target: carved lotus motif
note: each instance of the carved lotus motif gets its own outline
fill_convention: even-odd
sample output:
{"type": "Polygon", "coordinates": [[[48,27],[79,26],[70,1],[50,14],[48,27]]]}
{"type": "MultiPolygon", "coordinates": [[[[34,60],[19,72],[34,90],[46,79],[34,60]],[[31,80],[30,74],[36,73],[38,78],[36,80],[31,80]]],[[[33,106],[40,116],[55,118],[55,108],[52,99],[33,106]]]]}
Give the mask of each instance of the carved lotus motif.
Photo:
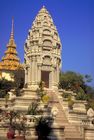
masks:
{"type": "Polygon", "coordinates": [[[91,108],[89,108],[87,112],[87,116],[90,117],[94,117],[94,110],[91,108]]]}

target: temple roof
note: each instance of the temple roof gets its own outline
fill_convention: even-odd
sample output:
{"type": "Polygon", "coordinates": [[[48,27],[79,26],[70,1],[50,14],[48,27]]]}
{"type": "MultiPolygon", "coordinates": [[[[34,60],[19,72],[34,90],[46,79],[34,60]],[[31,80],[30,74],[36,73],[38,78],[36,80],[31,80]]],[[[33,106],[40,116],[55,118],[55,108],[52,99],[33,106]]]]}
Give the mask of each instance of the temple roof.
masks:
{"type": "Polygon", "coordinates": [[[61,44],[58,32],[55,25],[54,24],[53,20],[50,14],[46,8],[45,7],[44,5],[40,10],[35,18],[35,20],[33,22],[31,29],[29,29],[29,31],[25,44],[25,52],[26,54],[38,52],[39,50],[43,51],[46,50],[52,50],[52,53],[54,49],[54,52],[57,48],[58,49],[60,50],[62,45],[61,44]]]}
{"type": "Polygon", "coordinates": [[[12,18],[12,26],[11,33],[10,37],[9,42],[7,45],[7,50],[5,52],[3,57],[2,58],[2,59],[0,63],[0,70],[15,70],[23,68],[22,67],[21,62],[20,64],[20,59],[19,58],[16,50],[16,46],[14,38],[14,21],[12,18]]]}

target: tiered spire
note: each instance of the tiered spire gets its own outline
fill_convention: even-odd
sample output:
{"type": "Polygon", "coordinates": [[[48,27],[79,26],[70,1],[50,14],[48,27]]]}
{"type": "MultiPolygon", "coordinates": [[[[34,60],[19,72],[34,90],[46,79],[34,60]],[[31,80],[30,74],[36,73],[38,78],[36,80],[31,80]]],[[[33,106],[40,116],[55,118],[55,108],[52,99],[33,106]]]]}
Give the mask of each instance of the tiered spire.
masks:
{"type": "Polygon", "coordinates": [[[12,17],[12,26],[11,33],[10,37],[9,42],[7,45],[7,50],[5,51],[5,55],[3,56],[1,61],[0,64],[0,69],[3,70],[15,70],[22,67],[20,63],[20,61],[17,55],[16,46],[14,39],[14,20],[12,17]]]}
{"type": "Polygon", "coordinates": [[[11,33],[11,37],[9,38],[14,39],[14,19],[12,17],[12,24],[11,33]]]}
{"type": "MultiPolygon", "coordinates": [[[[50,43],[51,41],[51,45],[50,49],[52,46],[53,50],[55,47],[53,47],[58,45],[56,44],[60,44],[61,46],[60,40],[56,27],[53,22],[53,20],[47,9],[46,10],[45,6],[43,6],[38,13],[34,21],[33,20],[33,24],[30,30],[29,31],[28,37],[26,41],[26,47],[28,48],[30,46],[30,50],[28,49],[26,50],[29,51],[31,50],[31,46],[33,48],[37,45],[34,44],[39,43],[37,46],[41,45],[42,46],[43,46],[43,42],[47,42],[49,40],[50,43]],[[29,45],[28,46],[28,47],[27,46],[27,44],[29,44],[31,45],[29,45]],[[27,42],[28,39],[28,43],[27,42]]],[[[48,44],[47,47],[48,49],[48,44]]]]}
{"type": "Polygon", "coordinates": [[[46,8],[45,9],[44,5],[38,13],[35,19],[31,28],[29,31],[25,44],[24,50],[25,54],[24,54],[25,72],[25,82],[30,88],[36,87],[34,88],[38,87],[38,83],[41,81],[43,81],[45,82],[45,86],[53,89],[57,88],[59,80],[59,75],[61,60],[61,44],[60,39],[58,33],[51,16],[46,8]],[[47,79],[46,77],[47,75],[47,79]]]}

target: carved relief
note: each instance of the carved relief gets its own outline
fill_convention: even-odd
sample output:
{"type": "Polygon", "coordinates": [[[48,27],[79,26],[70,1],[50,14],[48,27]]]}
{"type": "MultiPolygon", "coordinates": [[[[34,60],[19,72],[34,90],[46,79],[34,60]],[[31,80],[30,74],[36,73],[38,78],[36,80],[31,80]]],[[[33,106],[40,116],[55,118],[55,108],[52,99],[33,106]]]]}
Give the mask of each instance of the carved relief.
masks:
{"type": "Polygon", "coordinates": [[[51,60],[50,56],[45,56],[43,59],[43,64],[46,65],[51,65],[51,60]]]}
{"type": "Polygon", "coordinates": [[[57,39],[58,39],[58,36],[56,32],[54,32],[54,38],[57,39]]]}
{"type": "Polygon", "coordinates": [[[42,65],[41,70],[47,71],[51,71],[51,66],[48,66],[44,65],[46,66],[42,65]]]}
{"type": "Polygon", "coordinates": [[[51,40],[47,40],[47,39],[43,41],[43,45],[46,46],[52,46],[52,44],[51,40]]]}
{"type": "Polygon", "coordinates": [[[48,25],[48,24],[45,20],[44,25],[48,25]]]}
{"type": "Polygon", "coordinates": [[[50,34],[52,32],[48,29],[44,29],[43,32],[43,33],[47,34],[50,34]]]}

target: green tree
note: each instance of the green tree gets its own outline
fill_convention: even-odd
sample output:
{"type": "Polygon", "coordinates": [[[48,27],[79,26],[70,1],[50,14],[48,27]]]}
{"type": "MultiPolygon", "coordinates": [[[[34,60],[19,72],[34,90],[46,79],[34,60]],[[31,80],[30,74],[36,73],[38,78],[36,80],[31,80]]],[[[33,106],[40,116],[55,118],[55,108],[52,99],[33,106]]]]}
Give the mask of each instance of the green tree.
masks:
{"type": "Polygon", "coordinates": [[[6,96],[7,92],[11,90],[14,86],[14,82],[10,81],[7,80],[3,78],[4,79],[0,79],[0,98],[4,98],[6,96]]]}
{"type": "Polygon", "coordinates": [[[69,89],[76,92],[80,92],[78,91],[82,89],[81,88],[83,89],[85,93],[89,93],[94,91],[92,87],[88,86],[88,84],[87,83],[92,81],[92,79],[90,75],[83,75],[75,72],[69,71],[65,72],[66,73],[62,72],[60,74],[59,88],[66,89],[68,90],[69,89]]]}
{"type": "Polygon", "coordinates": [[[62,72],[60,73],[60,77],[59,88],[65,89],[69,89],[77,92],[79,89],[79,87],[84,87],[85,83],[84,78],[84,76],[78,73],[72,72],[73,71],[69,71],[64,73],[62,72]]]}
{"type": "Polygon", "coordinates": [[[76,98],[78,100],[87,100],[88,102],[88,107],[86,108],[92,107],[94,110],[94,88],[88,85],[88,82],[91,82],[92,80],[91,76],[87,75],[82,75],[78,73],[70,71],[66,72],[65,73],[63,72],[60,73],[60,77],[59,88],[65,89],[67,90],[71,90],[77,93],[76,98]]]}

